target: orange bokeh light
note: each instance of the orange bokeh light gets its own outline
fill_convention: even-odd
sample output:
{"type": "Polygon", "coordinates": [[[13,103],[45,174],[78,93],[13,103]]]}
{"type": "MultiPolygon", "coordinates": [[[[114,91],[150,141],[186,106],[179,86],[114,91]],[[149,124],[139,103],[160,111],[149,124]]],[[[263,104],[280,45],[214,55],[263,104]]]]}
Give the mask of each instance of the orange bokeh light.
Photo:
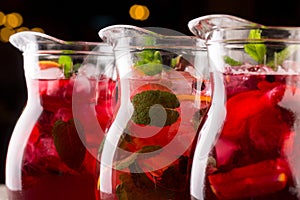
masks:
{"type": "Polygon", "coordinates": [[[142,21],[148,19],[148,18],[150,14],[150,12],[147,6],[135,4],[131,6],[129,11],[130,17],[136,20],[140,20],[142,21]]]}

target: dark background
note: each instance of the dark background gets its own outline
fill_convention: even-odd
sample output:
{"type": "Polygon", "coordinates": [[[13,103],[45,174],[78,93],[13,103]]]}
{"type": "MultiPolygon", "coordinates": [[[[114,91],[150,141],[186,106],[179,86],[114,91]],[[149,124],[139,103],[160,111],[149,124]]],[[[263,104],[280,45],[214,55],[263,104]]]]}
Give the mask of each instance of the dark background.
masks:
{"type": "MultiPolygon", "coordinates": [[[[0,0],[0,11],[6,14],[17,12],[23,16],[23,25],[29,28],[38,27],[42,28],[46,34],[65,40],[100,41],[98,35],[98,31],[105,26],[116,24],[129,24],[144,27],[160,27],[172,29],[180,32],[184,34],[191,35],[187,26],[188,21],[201,16],[209,14],[229,14],[244,18],[258,23],[267,25],[290,26],[300,26],[300,1],[294,0],[287,0],[278,2],[258,0],[153,0],[122,0],[117,1],[110,0],[106,1],[102,0],[79,0],[75,1],[65,0],[0,0]],[[129,13],[129,7],[134,4],[139,4],[146,5],[150,11],[150,17],[145,21],[137,21],[130,18],[129,13]]],[[[6,152],[8,143],[14,126],[26,103],[27,93],[25,79],[23,73],[23,67],[22,54],[15,48],[10,43],[0,42],[0,136],[0,183],[5,183],[4,173],[6,152]]]]}

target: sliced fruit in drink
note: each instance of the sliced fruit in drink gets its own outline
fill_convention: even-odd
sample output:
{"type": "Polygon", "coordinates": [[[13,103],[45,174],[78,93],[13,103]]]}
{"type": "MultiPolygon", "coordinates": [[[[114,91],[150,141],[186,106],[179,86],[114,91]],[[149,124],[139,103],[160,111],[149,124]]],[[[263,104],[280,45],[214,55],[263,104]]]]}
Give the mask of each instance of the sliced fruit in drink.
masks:
{"type": "Polygon", "coordinates": [[[288,177],[289,171],[287,163],[281,159],[274,160],[267,160],[257,163],[237,168],[230,170],[232,171],[213,174],[208,176],[211,188],[213,192],[218,198],[223,199],[248,198],[254,197],[258,196],[277,192],[285,188],[288,181],[288,177]]]}

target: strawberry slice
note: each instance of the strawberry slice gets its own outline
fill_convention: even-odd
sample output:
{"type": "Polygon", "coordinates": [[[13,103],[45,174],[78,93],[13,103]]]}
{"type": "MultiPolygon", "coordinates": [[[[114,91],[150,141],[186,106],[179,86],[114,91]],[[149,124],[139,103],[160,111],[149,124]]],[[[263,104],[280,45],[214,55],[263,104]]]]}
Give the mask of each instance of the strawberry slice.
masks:
{"type": "Polygon", "coordinates": [[[215,146],[216,156],[216,163],[218,167],[222,166],[223,165],[231,164],[233,161],[235,154],[239,149],[239,144],[237,143],[232,142],[232,141],[221,138],[219,138],[215,146]]]}
{"type": "Polygon", "coordinates": [[[277,159],[275,160],[267,160],[257,163],[245,166],[239,168],[235,168],[228,172],[220,173],[213,174],[208,176],[209,183],[214,194],[220,199],[233,199],[248,198],[274,193],[284,189],[287,183],[288,179],[289,169],[287,164],[285,160],[281,159],[277,159]]]}
{"type": "Polygon", "coordinates": [[[264,94],[264,93],[258,90],[252,90],[254,91],[249,91],[238,94],[229,99],[226,105],[227,109],[227,113],[226,120],[222,132],[222,136],[231,140],[238,140],[243,137],[244,137],[247,131],[248,126],[247,125],[247,119],[251,117],[260,112],[265,106],[265,104],[261,100],[264,94]]]}
{"type": "Polygon", "coordinates": [[[162,91],[171,92],[171,91],[172,90],[167,87],[163,85],[155,83],[149,83],[145,84],[137,88],[131,95],[131,100],[133,96],[134,97],[135,95],[144,91],[151,90],[158,90],[162,91]]]}
{"type": "Polygon", "coordinates": [[[131,141],[138,150],[144,146],[158,145],[162,147],[166,146],[166,145],[172,141],[178,132],[178,130],[180,125],[180,121],[176,122],[170,126],[161,127],[149,126],[139,125],[132,122],[131,121],[128,125],[128,130],[131,134],[131,141]]]}
{"type": "Polygon", "coordinates": [[[227,114],[226,118],[219,141],[216,145],[218,166],[225,165],[231,165],[233,160],[239,155],[239,163],[251,163],[267,159],[274,158],[280,155],[279,149],[281,149],[285,139],[290,134],[293,115],[290,111],[281,106],[289,87],[284,84],[276,82],[272,83],[265,81],[261,81],[258,85],[258,90],[247,91],[236,95],[232,97],[228,100],[226,105],[227,109],[227,114]],[[249,155],[251,153],[259,155],[254,157],[249,155]],[[246,144],[244,145],[234,145],[236,144],[246,144]],[[249,153],[249,148],[253,151],[249,153]],[[227,151],[224,151],[224,145],[227,151]]]}
{"type": "Polygon", "coordinates": [[[283,116],[283,111],[277,107],[267,107],[262,110],[254,116],[248,119],[249,126],[248,131],[251,142],[256,150],[262,151],[266,155],[274,155],[278,154],[278,149],[280,149],[283,144],[284,140],[290,133],[291,129],[289,124],[285,120],[283,116]]]}
{"type": "Polygon", "coordinates": [[[227,120],[226,120],[223,128],[222,137],[231,138],[229,139],[236,140],[241,139],[248,132],[248,128],[253,126],[252,122],[256,124],[258,123],[264,125],[261,121],[266,117],[275,114],[279,114],[277,108],[275,108],[282,98],[286,88],[284,85],[276,83],[261,82],[258,86],[261,89],[257,90],[247,91],[236,95],[229,99],[226,104],[227,110],[227,120]],[[257,118],[251,122],[249,122],[253,117],[257,118]],[[262,116],[261,113],[265,113],[266,116],[262,116]]]}

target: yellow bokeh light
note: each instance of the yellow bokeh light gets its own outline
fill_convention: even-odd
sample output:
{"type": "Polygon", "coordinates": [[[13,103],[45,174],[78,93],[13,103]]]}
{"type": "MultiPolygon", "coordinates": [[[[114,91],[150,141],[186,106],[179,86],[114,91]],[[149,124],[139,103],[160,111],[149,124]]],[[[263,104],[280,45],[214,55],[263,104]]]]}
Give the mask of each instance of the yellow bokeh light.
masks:
{"type": "Polygon", "coordinates": [[[9,41],[9,37],[16,32],[14,31],[16,30],[11,29],[13,28],[7,27],[3,27],[0,31],[0,40],[4,42],[8,42],[9,41]]]}
{"type": "Polygon", "coordinates": [[[30,29],[27,27],[20,27],[16,29],[16,32],[28,31],[30,29]]]}
{"type": "Polygon", "coordinates": [[[32,31],[44,33],[44,30],[42,28],[36,27],[31,29],[32,31]]]}
{"type": "Polygon", "coordinates": [[[131,6],[129,11],[130,17],[136,20],[144,20],[148,19],[148,18],[150,14],[150,12],[148,8],[147,7],[147,6],[135,4],[131,6]]]}
{"type": "Polygon", "coordinates": [[[144,15],[142,19],[140,20],[144,20],[148,19],[149,15],[150,15],[150,11],[149,11],[148,7],[144,6],[144,15]]]}
{"type": "Polygon", "coordinates": [[[6,19],[5,26],[15,28],[20,26],[20,24],[21,26],[23,22],[23,18],[19,13],[13,12],[15,13],[11,13],[6,15],[6,19]]]}
{"type": "Polygon", "coordinates": [[[142,6],[138,6],[135,10],[135,17],[138,19],[142,19],[144,16],[145,12],[143,7],[142,6]]]}
{"type": "Polygon", "coordinates": [[[135,19],[135,11],[138,5],[134,4],[136,5],[131,6],[129,12],[131,18],[135,19]]]}
{"type": "Polygon", "coordinates": [[[0,11],[0,25],[4,25],[6,21],[6,15],[4,13],[0,11]]]}
{"type": "Polygon", "coordinates": [[[8,42],[11,35],[17,32],[27,31],[31,30],[32,31],[44,33],[45,31],[41,28],[39,27],[29,28],[25,26],[21,26],[23,23],[23,17],[20,13],[16,12],[11,12],[13,13],[6,14],[1,11],[0,12],[0,41],[3,42],[8,42]]]}

